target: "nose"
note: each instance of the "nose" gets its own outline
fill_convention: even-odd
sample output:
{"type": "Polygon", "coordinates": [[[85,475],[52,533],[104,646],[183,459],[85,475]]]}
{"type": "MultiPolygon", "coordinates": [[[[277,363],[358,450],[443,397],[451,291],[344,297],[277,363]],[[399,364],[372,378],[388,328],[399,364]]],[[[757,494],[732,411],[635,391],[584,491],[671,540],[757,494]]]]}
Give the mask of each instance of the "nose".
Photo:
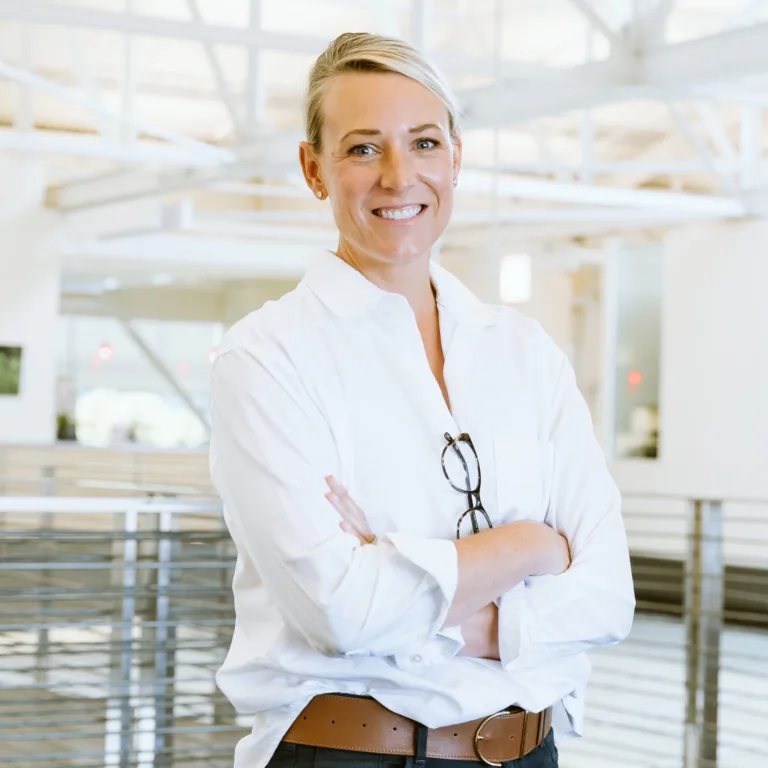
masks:
{"type": "Polygon", "coordinates": [[[382,166],[381,181],[382,187],[397,192],[405,192],[415,184],[415,169],[410,153],[392,149],[384,155],[382,166]]]}

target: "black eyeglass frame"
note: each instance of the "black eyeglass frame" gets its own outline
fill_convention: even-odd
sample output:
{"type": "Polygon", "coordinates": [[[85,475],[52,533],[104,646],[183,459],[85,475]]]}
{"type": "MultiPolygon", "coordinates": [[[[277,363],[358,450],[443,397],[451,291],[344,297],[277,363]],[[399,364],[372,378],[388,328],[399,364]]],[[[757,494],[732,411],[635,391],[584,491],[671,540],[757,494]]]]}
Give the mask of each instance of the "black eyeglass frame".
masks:
{"type": "Polygon", "coordinates": [[[478,513],[482,514],[489,528],[493,528],[490,518],[483,506],[480,495],[482,477],[480,464],[478,455],[470,436],[468,433],[462,433],[454,439],[448,432],[444,433],[447,443],[441,454],[441,464],[443,473],[453,489],[468,496],[469,508],[460,516],[457,523],[456,538],[461,539],[461,526],[466,516],[470,515],[474,535],[480,532],[477,515],[478,513]],[[452,447],[464,468],[466,479],[466,487],[462,488],[454,484],[449,475],[445,463],[446,452],[452,447]],[[469,470],[463,454],[457,446],[460,442],[468,445],[474,457],[477,469],[477,483],[475,488],[470,488],[471,484],[469,470]]]}

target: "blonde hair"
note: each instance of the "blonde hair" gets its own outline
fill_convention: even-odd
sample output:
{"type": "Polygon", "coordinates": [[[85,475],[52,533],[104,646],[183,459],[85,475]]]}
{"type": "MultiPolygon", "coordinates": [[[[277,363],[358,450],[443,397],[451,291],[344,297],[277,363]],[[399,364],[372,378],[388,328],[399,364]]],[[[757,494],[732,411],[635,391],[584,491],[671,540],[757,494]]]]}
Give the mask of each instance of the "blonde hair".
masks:
{"type": "Polygon", "coordinates": [[[307,140],[317,150],[321,150],[321,137],[323,124],[322,98],[326,84],[337,75],[350,72],[389,72],[399,74],[418,82],[439,98],[446,107],[449,118],[449,134],[455,144],[459,138],[459,110],[457,100],[442,76],[417,49],[402,40],[366,33],[344,33],[335,39],[318,58],[310,71],[309,84],[306,100],[306,124],[307,140]]]}

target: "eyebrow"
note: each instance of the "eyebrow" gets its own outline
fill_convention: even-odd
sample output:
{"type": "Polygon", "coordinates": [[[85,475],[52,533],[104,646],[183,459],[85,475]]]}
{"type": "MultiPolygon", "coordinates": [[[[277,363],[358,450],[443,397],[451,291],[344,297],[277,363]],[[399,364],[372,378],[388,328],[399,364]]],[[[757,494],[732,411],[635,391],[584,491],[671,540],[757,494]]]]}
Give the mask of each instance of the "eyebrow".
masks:
{"type": "MultiPolygon", "coordinates": [[[[377,129],[367,129],[355,129],[346,133],[341,140],[342,142],[352,135],[357,135],[372,136],[381,135],[381,131],[377,129]]],[[[435,129],[440,131],[444,130],[439,125],[432,123],[428,123],[409,129],[409,133],[413,134],[422,132],[429,129],[435,129]]]]}

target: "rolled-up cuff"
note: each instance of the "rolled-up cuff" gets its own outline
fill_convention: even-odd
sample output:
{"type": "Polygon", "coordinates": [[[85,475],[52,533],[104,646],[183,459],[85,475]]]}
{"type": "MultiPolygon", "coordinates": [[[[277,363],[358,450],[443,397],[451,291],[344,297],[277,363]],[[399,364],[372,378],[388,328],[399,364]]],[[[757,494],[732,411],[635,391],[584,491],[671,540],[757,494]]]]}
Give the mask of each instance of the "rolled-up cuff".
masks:
{"type": "Polygon", "coordinates": [[[400,668],[407,669],[446,660],[456,655],[464,645],[460,627],[443,628],[454,599],[458,584],[458,553],[454,543],[449,540],[429,539],[419,535],[401,532],[388,534],[382,538],[391,543],[400,554],[426,573],[435,583],[438,602],[427,641],[419,644],[407,653],[400,653],[393,657],[400,668]]]}
{"type": "Polygon", "coordinates": [[[525,582],[521,582],[501,597],[498,604],[499,610],[498,624],[499,628],[499,647],[501,664],[504,669],[508,669],[522,654],[529,643],[527,623],[527,611],[526,588],[525,582]]]}
{"type": "Polygon", "coordinates": [[[465,645],[460,625],[439,630],[433,639],[420,648],[415,649],[412,653],[403,653],[397,654],[393,657],[397,666],[404,671],[413,671],[425,667],[436,665],[449,660],[457,655],[465,645]]]}

